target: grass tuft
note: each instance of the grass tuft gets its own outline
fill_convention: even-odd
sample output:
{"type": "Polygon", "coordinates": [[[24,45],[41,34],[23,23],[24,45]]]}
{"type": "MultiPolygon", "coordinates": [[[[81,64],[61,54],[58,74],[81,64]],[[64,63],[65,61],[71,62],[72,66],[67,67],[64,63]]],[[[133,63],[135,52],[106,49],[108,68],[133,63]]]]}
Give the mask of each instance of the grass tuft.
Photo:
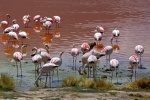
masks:
{"type": "Polygon", "coordinates": [[[14,90],[15,86],[15,82],[14,81],[12,77],[11,79],[11,76],[6,73],[1,73],[0,78],[0,89],[7,91],[14,90]]]}
{"type": "Polygon", "coordinates": [[[130,84],[122,88],[129,90],[136,89],[150,89],[150,79],[148,78],[143,78],[138,80],[134,82],[133,82],[130,84]]]}
{"type": "Polygon", "coordinates": [[[77,78],[73,76],[74,77],[69,77],[65,79],[64,80],[62,85],[65,87],[79,87],[88,88],[100,90],[101,89],[111,89],[113,86],[113,84],[105,82],[105,81],[98,79],[91,79],[83,77],[78,79],[79,78],[77,78]]]}

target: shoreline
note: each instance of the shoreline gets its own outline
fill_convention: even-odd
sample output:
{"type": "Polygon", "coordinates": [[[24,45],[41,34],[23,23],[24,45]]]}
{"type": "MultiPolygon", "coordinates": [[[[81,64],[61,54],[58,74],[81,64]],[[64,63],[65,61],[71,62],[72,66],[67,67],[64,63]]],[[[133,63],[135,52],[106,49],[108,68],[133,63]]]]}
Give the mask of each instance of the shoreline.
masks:
{"type": "MultiPolygon", "coordinates": [[[[73,88],[68,87],[64,87],[62,88],[43,88],[23,92],[22,91],[12,92],[4,92],[5,95],[14,95],[14,98],[7,97],[7,99],[5,96],[5,99],[10,100],[14,99],[21,100],[52,100],[142,100],[146,100],[150,99],[150,92],[144,91],[134,91],[136,92],[130,91],[125,91],[113,90],[97,92],[90,92],[86,93],[82,92],[77,92],[70,90],[73,88]],[[66,90],[67,88],[68,90],[68,91],[66,90]]],[[[3,100],[4,98],[1,94],[0,99],[3,100]]]]}

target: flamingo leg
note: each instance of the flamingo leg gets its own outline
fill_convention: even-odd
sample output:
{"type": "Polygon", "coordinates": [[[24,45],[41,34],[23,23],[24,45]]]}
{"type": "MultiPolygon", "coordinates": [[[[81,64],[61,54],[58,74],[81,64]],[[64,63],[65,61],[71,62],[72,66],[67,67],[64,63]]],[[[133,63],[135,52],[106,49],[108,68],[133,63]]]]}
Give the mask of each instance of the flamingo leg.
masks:
{"type": "Polygon", "coordinates": [[[46,77],[45,86],[46,88],[47,82],[48,72],[47,74],[46,72],[46,77]]]}
{"type": "Polygon", "coordinates": [[[35,81],[34,85],[35,84],[38,88],[38,81],[42,74],[42,72],[41,72],[38,77],[35,81]]]}
{"type": "Polygon", "coordinates": [[[20,64],[21,76],[22,78],[22,67],[21,62],[20,60],[20,64]]]}
{"type": "Polygon", "coordinates": [[[59,82],[58,70],[58,66],[57,68],[57,72],[58,82],[59,82]]]}
{"type": "Polygon", "coordinates": [[[77,57],[75,57],[75,73],[76,71],[76,63],[77,57]]]}
{"type": "Polygon", "coordinates": [[[16,61],[17,73],[17,78],[18,76],[18,66],[16,61]]]}

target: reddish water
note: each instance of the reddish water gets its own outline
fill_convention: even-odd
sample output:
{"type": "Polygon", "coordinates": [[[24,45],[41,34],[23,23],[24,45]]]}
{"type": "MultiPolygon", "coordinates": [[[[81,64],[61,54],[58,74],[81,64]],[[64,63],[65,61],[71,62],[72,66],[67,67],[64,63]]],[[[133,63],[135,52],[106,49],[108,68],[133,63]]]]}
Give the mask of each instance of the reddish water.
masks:
{"type": "MultiPolygon", "coordinates": [[[[101,26],[105,29],[105,33],[102,42],[104,46],[111,45],[110,41],[112,29],[118,28],[121,34],[117,45],[114,41],[114,46],[119,48],[119,53],[113,53],[111,58],[119,59],[121,66],[125,67],[129,67],[128,59],[130,55],[134,54],[134,47],[139,44],[144,46],[145,51],[142,57],[142,63],[144,67],[149,67],[150,47],[149,48],[150,42],[149,40],[150,36],[150,5],[150,0],[26,0],[22,1],[16,0],[15,1],[9,0],[1,0],[0,7],[0,21],[5,20],[5,16],[8,12],[11,16],[10,21],[17,18],[17,23],[20,25],[20,29],[28,31],[30,35],[30,39],[23,41],[28,44],[27,50],[27,54],[28,54],[26,58],[30,58],[32,52],[31,50],[34,46],[39,47],[44,47],[43,43],[47,42],[51,44],[50,51],[51,55],[53,56],[57,55],[59,51],[70,51],[74,42],[80,50],[80,45],[84,42],[92,42],[94,41],[93,37],[95,28],[97,26],[101,26]],[[54,15],[58,15],[62,18],[60,28],[56,30],[55,25],[53,25],[50,31],[51,35],[45,36],[45,29],[38,33],[33,30],[34,24],[33,20],[29,25],[29,28],[24,28],[22,21],[22,17],[27,14],[31,15],[31,20],[35,15],[39,14],[43,17],[45,16],[49,17],[53,17],[54,15]],[[61,37],[56,37],[59,36],[61,37]],[[46,39],[44,40],[41,39],[46,39]]],[[[64,57],[63,66],[67,66],[72,63],[72,58],[69,54],[64,54],[63,57],[64,57]]],[[[5,46],[1,42],[0,48],[1,56],[6,58],[8,57],[4,54],[4,50],[7,50],[5,46]]],[[[102,64],[105,64],[105,56],[104,59],[102,57],[102,64]]],[[[2,36],[3,29],[1,29],[0,31],[2,36]]],[[[11,49],[12,53],[14,51],[11,49]]]]}

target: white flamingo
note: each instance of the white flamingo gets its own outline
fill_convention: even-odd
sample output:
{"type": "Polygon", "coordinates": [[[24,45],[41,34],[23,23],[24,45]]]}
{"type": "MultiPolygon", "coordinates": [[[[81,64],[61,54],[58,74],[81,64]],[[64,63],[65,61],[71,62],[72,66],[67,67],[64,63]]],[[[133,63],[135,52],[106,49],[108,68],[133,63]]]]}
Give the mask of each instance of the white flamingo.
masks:
{"type": "Polygon", "coordinates": [[[118,39],[120,35],[120,31],[116,28],[116,29],[112,31],[111,43],[115,37],[116,41],[117,43],[117,39],[118,39]]]}
{"type": "MultiPolygon", "coordinates": [[[[91,66],[93,69],[93,78],[97,77],[96,76],[96,69],[98,60],[96,56],[92,54],[92,55],[89,56],[87,60],[88,64],[87,62],[88,70],[88,78],[90,77],[89,74],[89,70],[91,66]]],[[[91,75],[91,71],[90,69],[90,73],[91,75]]]]}
{"type": "Polygon", "coordinates": [[[53,63],[49,63],[51,62],[44,64],[41,68],[40,70],[40,74],[39,75],[35,81],[35,83],[38,87],[38,81],[40,77],[44,74],[46,74],[46,75],[45,88],[47,83],[47,78],[48,74],[52,71],[54,71],[55,67],[56,68],[60,66],[53,63]]]}
{"type": "Polygon", "coordinates": [[[59,25],[61,20],[60,16],[53,16],[55,24],[56,24],[56,28],[59,28],[61,26],[59,25]]]}
{"type": "Polygon", "coordinates": [[[44,63],[44,64],[51,60],[51,57],[49,53],[47,52],[41,52],[40,54],[42,58],[42,60],[44,63]]]}
{"type": "MultiPolygon", "coordinates": [[[[45,46],[44,44],[45,48],[39,48],[35,47],[31,50],[34,51],[38,50],[37,51],[36,53],[39,54],[42,52],[46,52],[49,53],[49,47],[46,43],[45,46]]],[[[30,56],[34,56],[36,54],[34,53],[30,56]]]]}
{"type": "Polygon", "coordinates": [[[21,62],[23,59],[22,49],[25,47],[28,47],[26,45],[22,45],[21,50],[21,52],[14,52],[13,57],[16,63],[17,71],[17,78],[19,76],[18,73],[18,67],[17,62],[19,62],[20,63],[21,75],[22,78],[22,69],[21,62]]]}
{"type": "Polygon", "coordinates": [[[84,55],[83,53],[82,60],[82,66],[79,67],[79,70],[78,70],[80,74],[84,74],[82,73],[83,71],[86,75],[86,73],[85,69],[88,63],[88,60],[86,59],[90,58],[88,57],[92,55],[96,56],[97,60],[98,59],[103,56],[105,56],[105,54],[97,51],[98,50],[92,50],[88,52],[87,51],[84,55]]]}
{"type": "MultiPolygon", "coordinates": [[[[116,75],[117,83],[116,84],[120,83],[118,82],[118,78],[119,66],[119,61],[115,59],[111,59],[110,62],[110,68],[114,68],[116,71],[116,75]]],[[[112,73],[112,78],[113,76],[113,71],[112,73]]]]}
{"type": "MultiPolygon", "coordinates": [[[[136,79],[136,68],[139,63],[139,59],[138,56],[134,55],[133,55],[129,57],[129,64],[131,65],[132,71],[132,76],[133,78],[133,71],[135,68],[135,81],[136,79]]],[[[132,78],[130,79],[132,80],[132,78]]]]}
{"type": "Polygon", "coordinates": [[[25,26],[25,28],[28,28],[28,24],[31,22],[30,15],[24,15],[22,19],[23,23],[25,26]]]}
{"type": "Polygon", "coordinates": [[[27,38],[28,40],[29,38],[27,32],[20,30],[18,34],[18,35],[21,39],[22,45],[23,43],[23,39],[27,38]]]}
{"type": "Polygon", "coordinates": [[[141,56],[144,52],[144,47],[141,45],[137,45],[135,48],[135,52],[137,55],[138,57],[139,55],[139,68],[143,68],[141,62],[141,56]]]}
{"type": "Polygon", "coordinates": [[[42,23],[44,24],[43,25],[45,28],[47,33],[49,33],[49,31],[52,25],[52,22],[50,21],[46,21],[42,23]]]}
{"type": "Polygon", "coordinates": [[[61,65],[62,63],[62,54],[65,52],[60,52],[59,55],[59,57],[55,57],[51,58],[50,63],[52,63],[58,66],[57,69],[57,74],[58,80],[59,82],[58,69],[61,65]]]}
{"type": "Polygon", "coordinates": [[[97,44],[98,45],[102,39],[102,34],[100,32],[96,32],[94,35],[94,39],[96,40],[97,44]]]}
{"type": "Polygon", "coordinates": [[[15,42],[14,44],[14,40],[18,40],[18,36],[16,32],[11,31],[5,35],[9,36],[8,37],[8,45],[13,46],[14,46],[15,42]]]}
{"type": "Polygon", "coordinates": [[[15,19],[11,22],[13,23],[12,27],[15,29],[12,31],[18,32],[20,27],[18,23],[17,25],[17,20],[15,19]]]}
{"type": "Polygon", "coordinates": [[[0,26],[4,29],[8,27],[9,26],[9,22],[10,16],[9,14],[6,14],[6,20],[2,21],[1,21],[0,25],[1,24],[0,26]]]}
{"type": "Polygon", "coordinates": [[[36,52],[38,52],[37,49],[33,49],[31,50],[35,52],[31,55],[32,57],[32,62],[34,63],[35,67],[35,77],[36,75],[36,70],[38,74],[39,72],[39,68],[41,67],[42,57],[41,55],[36,52]]]}

